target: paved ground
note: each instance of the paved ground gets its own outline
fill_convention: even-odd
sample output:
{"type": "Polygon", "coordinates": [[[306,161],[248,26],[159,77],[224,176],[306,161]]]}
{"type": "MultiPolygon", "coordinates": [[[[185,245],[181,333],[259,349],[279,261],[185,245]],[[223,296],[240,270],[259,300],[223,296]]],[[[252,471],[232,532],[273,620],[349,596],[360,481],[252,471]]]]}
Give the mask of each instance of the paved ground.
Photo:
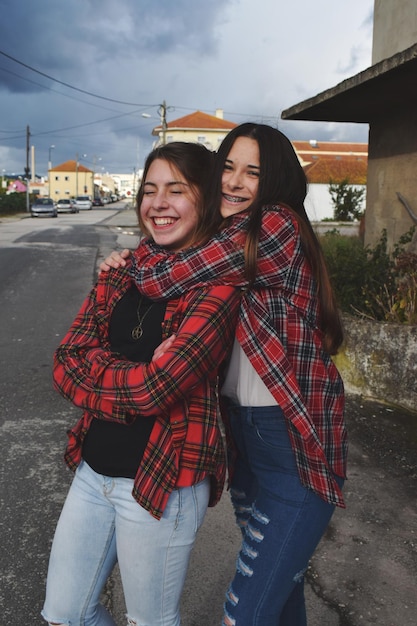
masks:
{"type": "MultiPolygon", "coordinates": [[[[345,487],[347,510],[337,510],[325,535],[311,562],[307,578],[306,593],[310,626],[417,626],[417,414],[395,407],[353,396],[347,399],[347,419],[350,436],[349,477],[345,487]]],[[[209,511],[195,547],[183,596],[182,611],[183,626],[220,626],[224,593],[233,570],[239,539],[230,507],[229,496],[225,493],[220,504],[209,511]]],[[[136,219],[133,211],[124,211],[106,222],[109,227],[118,228],[118,247],[133,247],[137,241],[136,219]]],[[[110,600],[119,624],[123,626],[123,599],[117,574],[113,580],[110,600]]]]}
{"type": "MultiPolygon", "coordinates": [[[[326,534],[313,557],[307,577],[306,594],[310,626],[417,626],[417,406],[414,413],[355,396],[347,397],[347,420],[350,437],[350,449],[348,471],[349,478],[345,487],[347,509],[336,511],[326,534]]],[[[220,626],[224,593],[234,569],[234,563],[239,544],[239,534],[235,527],[228,496],[226,492],[219,505],[208,512],[194,549],[182,601],[183,626],[220,626]]],[[[118,247],[134,247],[139,239],[134,211],[128,210],[117,213],[103,223],[117,236],[118,247]]],[[[125,626],[123,596],[117,570],[107,586],[107,599],[119,626],[125,626]]],[[[101,257],[109,252],[102,249],[101,257]]]]}

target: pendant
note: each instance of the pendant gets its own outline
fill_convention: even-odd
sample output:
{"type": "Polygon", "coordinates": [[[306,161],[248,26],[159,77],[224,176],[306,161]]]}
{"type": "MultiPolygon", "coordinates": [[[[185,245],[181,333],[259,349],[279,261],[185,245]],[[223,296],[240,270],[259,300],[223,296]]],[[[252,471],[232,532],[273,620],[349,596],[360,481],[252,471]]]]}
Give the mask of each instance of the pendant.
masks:
{"type": "Polygon", "coordinates": [[[143,330],[141,324],[140,324],[133,328],[131,334],[132,337],[135,341],[140,339],[143,333],[143,330]]]}

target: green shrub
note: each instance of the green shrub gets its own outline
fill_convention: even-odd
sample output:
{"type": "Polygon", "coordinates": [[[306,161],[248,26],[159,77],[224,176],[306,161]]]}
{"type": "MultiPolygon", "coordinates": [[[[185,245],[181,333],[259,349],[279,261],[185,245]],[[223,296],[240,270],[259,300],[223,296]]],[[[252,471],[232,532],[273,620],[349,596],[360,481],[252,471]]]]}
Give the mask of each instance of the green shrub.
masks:
{"type": "Polygon", "coordinates": [[[17,213],[26,211],[26,193],[12,193],[7,195],[2,193],[0,196],[0,215],[4,215],[17,213]]]}
{"type": "Polygon", "coordinates": [[[321,242],[338,302],[342,311],[368,317],[375,320],[413,324],[417,323],[417,255],[406,251],[406,247],[413,237],[415,226],[409,232],[402,236],[395,246],[391,255],[387,252],[387,233],[383,231],[380,240],[373,248],[364,246],[359,238],[343,236],[337,231],[330,231],[321,238],[321,242]]]}
{"type": "Polygon", "coordinates": [[[326,259],[329,272],[339,305],[343,311],[347,311],[351,312],[355,309],[361,309],[363,300],[362,293],[362,289],[364,285],[364,277],[367,260],[366,252],[360,239],[356,237],[342,236],[337,230],[333,230],[326,233],[321,239],[322,248],[326,259]]]}

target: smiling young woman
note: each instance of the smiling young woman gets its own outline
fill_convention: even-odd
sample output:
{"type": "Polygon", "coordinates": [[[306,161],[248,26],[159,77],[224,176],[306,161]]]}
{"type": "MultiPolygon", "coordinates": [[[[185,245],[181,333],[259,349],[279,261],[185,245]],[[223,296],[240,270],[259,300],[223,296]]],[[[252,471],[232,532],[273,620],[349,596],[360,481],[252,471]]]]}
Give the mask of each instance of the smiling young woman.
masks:
{"type": "Polygon", "coordinates": [[[220,210],[222,217],[226,218],[240,212],[247,210],[253,203],[257,196],[259,184],[260,164],[259,146],[256,140],[248,137],[238,137],[234,143],[225,161],[222,179],[222,196],[220,210]]]}
{"type": "MultiPolygon", "coordinates": [[[[117,561],[120,569],[129,624],[180,626],[179,603],[193,543],[208,506],[216,505],[224,488],[225,456],[217,414],[217,373],[232,346],[240,299],[239,289],[225,286],[204,286],[163,302],[155,302],[139,292],[126,267],[107,274],[102,273],[55,353],[53,376],[56,389],[84,412],[78,423],[70,430],[65,459],[75,475],[58,523],[51,551],[43,616],[51,624],[74,624],[115,626],[115,621],[100,602],[102,588],[117,561]],[[175,332],[175,341],[158,357],[153,356],[158,344],[175,332]]],[[[139,194],[139,211],[142,227],[153,242],[172,251],[182,250],[211,232],[212,219],[206,208],[205,193],[213,155],[202,146],[180,142],[156,148],[148,157],[139,194]]]]}
{"type": "Polygon", "coordinates": [[[243,539],[234,578],[227,593],[223,625],[306,626],[306,616],[303,587],[304,572],[336,506],[344,506],[342,488],[346,472],[347,451],[343,383],[331,358],[342,342],[343,332],[322,251],[304,209],[307,186],[306,177],[290,141],[280,131],[264,125],[248,123],[237,127],[228,134],[219,148],[213,173],[211,210],[225,218],[221,229],[206,245],[172,254],[164,250],[149,249],[145,241],[140,247],[133,268],[135,281],[143,292],[152,297],[167,298],[200,284],[233,284],[244,289],[233,349],[221,394],[223,413],[231,443],[231,495],[243,539]]]}
{"type": "MultiPolygon", "coordinates": [[[[262,124],[247,123],[233,129],[223,141],[217,154],[212,180],[212,198],[208,209],[223,218],[222,229],[204,245],[173,254],[144,240],[136,253],[131,272],[140,290],[153,298],[168,298],[200,285],[224,284],[240,286],[243,292],[233,349],[220,397],[230,445],[231,496],[243,540],[237,560],[236,573],[227,593],[223,625],[306,626],[304,576],[309,560],[326,528],[336,506],[344,507],[342,488],[346,474],[347,442],[344,414],[344,392],[342,380],[331,358],[341,344],[344,334],[321,248],[306,214],[304,204],[307,188],[306,176],[290,141],[278,130],[262,124]]],[[[105,260],[111,267],[125,262],[119,254],[105,260]]],[[[171,338],[157,349],[159,355],[170,348],[171,338]]]]}
{"type": "Polygon", "coordinates": [[[163,246],[172,251],[178,251],[190,244],[196,231],[199,215],[196,206],[198,199],[197,190],[192,187],[178,170],[166,160],[155,159],[150,166],[143,184],[143,195],[139,209],[141,228],[142,232],[148,235],[159,245],[163,246]]]}

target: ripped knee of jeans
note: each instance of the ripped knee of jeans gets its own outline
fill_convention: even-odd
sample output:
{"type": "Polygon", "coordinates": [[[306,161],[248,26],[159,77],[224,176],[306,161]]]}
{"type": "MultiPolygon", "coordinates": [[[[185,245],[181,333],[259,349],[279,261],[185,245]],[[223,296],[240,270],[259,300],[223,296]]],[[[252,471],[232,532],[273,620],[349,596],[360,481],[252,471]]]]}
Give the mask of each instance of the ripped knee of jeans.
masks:
{"type": "Polygon", "coordinates": [[[293,580],[295,583],[299,583],[303,582],[305,573],[307,569],[307,567],[301,570],[294,575],[293,580]]]}
{"type": "Polygon", "coordinates": [[[245,492],[240,490],[235,489],[231,488],[231,498],[234,510],[237,523],[239,527],[243,532],[247,525],[250,517],[252,513],[252,505],[246,502],[247,497],[245,492]]]}
{"type": "Polygon", "coordinates": [[[236,622],[235,618],[231,616],[227,609],[228,602],[233,608],[237,605],[239,601],[238,597],[233,590],[232,586],[230,585],[226,593],[226,602],[224,606],[224,613],[222,622],[222,626],[235,626],[236,622]]]}
{"type": "Polygon", "coordinates": [[[45,621],[47,622],[48,626],[70,626],[70,622],[64,619],[59,620],[55,619],[51,619],[47,617],[46,616],[42,610],[41,614],[45,621]]]}

